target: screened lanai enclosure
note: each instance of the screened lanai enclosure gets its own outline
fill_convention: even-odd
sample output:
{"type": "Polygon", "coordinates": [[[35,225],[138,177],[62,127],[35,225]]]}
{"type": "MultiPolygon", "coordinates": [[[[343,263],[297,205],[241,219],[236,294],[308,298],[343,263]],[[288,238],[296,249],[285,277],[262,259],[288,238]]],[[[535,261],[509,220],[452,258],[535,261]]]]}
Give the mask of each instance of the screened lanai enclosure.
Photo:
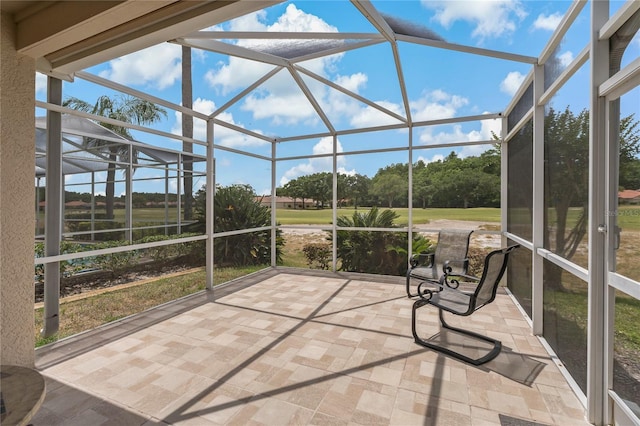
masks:
{"type": "MultiPolygon", "coordinates": [[[[134,238],[133,228],[137,229],[138,234],[143,234],[145,229],[162,234],[180,234],[183,226],[187,226],[194,221],[184,223],[184,216],[181,212],[180,192],[173,192],[174,197],[170,200],[170,187],[179,188],[183,165],[204,162],[204,157],[191,155],[187,161],[183,161],[181,152],[151,146],[127,139],[87,118],[64,114],[61,123],[62,149],[56,160],[61,166],[60,173],[66,180],[61,183],[66,191],[86,194],[85,200],[59,200],[66,202],[62,206],[65,210],[63,229],[70,231],[62,235],[63,239],[96,241],[111,240],[125,240],[132,242],[134,238]],[[160,188],[161,199],[155,202],[151,201],[142,206],[162,207],[162,213],[157,219],[143,223],[141,218],[133,218],[134,193],[136,185],[149,180],[155,187],[160,188]],[[124,214],[121,222],[105,220],[105,201],[97,201],[96,196],[107,183],[96,179],[97,174],[106,175],[110,167],[115,175],[110,182],[126,196],[118,203],[124,214]],[[136,179],[135,170],[152,170],[159,176],[136,179]],[[169,206],[174,206],[175,212],[170,213],[169,206]],[[108,158],[113,151],[114,159],[108,158]],[[77,191],[77,187],[88,189],[77,191]],[[102,235],[96,237],[96,231],[102,235]]],[[[36,125],[36,238],[44,240],[44,215],[42,211],[46,206],[44,189],[48,187],[49,191],[60,192],[60,187],[46,186],[47,167],[52,164],[46,162],[54,156],[47,156],[47,117],[37,117],[36,125]]],[[[195,172],[196,179],[202,177],[202,173],[195,172]]]]}
{"type": "MultiPolygon", "coordinates": [[[[214,22],[129,55],[85,69],[65,69],[63,56],[59,70],[46,77],[46,89],[36,93],[36,129],[37,234],[45,243],[35,265],[43,265],[44,299],[43,336],[55,336],[60,324],[60,283],[89,262],[129,258],[128,267],[152,261],[167,262],[170,256],[198,257],[205,269],[206,291],[215,292],[220,268],[237,268],[242,276],[263,270],[314,269],[320,257],[323,270],[403,277],[411,255],[436,242],[439,230],[460,227],[471,229],[477,259],[493,248],[519,244],[502,283],[583,404],[586,418],[593,424],[639,424],[640,416],[640,207],[618,192],[640,190],[640,3],[636,1],[596,1],[550,2],[530,28],[523,25],[530,2],[514,2],[494,17],[514,16],[501,30],[484,28],[472,19],[456,24],[452,10],[439,2],[354,1],[349,2],[270,2],[265,9],[225,22],[214,22]],[[92,104],[102,95],[114,100],[136,99],[163,111],[159,120],[135,120],[123,113],[102,115],[64,103],[72,97],[92,104]],[[497,30],[511,32],[510,42],[491,39],[497,30]],[[86,202],[71,204],[64,197],[85,194],[86,202]],[[113,214],[105,212],[111,190],[113,214]],[[156,253],[174,247],[173,255],[156,253]],[[81,250],[69,250],[71,244],[83,245],[81,250]]],[[[114,275],[127,269],[111,265],[114,275]]]]}

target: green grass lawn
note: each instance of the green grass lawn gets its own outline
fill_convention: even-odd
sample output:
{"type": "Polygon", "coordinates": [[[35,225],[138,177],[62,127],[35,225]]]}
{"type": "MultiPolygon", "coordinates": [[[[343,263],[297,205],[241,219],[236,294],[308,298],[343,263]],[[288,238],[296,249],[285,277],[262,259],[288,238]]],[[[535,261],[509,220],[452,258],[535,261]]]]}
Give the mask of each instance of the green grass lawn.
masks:
{"type": "MultiPolygon", "coordinates": [[[[432,220],[444,219],[455,220],[480,221],[496,223],[500,223],[500,208],[470,208],[466,209],[458,208],[413,208],[413,224],[427,224],[432,220]]],[[[332,221],[332,209],[315,209],[299,210],[279,208],[276,212],[278,224],[287,225],[313,224],[318,225],[330,225],[332,221]]],[[[617,212],[618,225],[625,230],[640,230],[640,206],[620,206],[617,212]]],[[[156,208],[134,208],[133,212],[134,222],[163,222],[165,217],[164,209],[156,208]]],[[[408,208],[392,208],[400,215],[396,223],[403,225],[408,224],[408,208]]],[[[569,210],[568,221],[569,226],[577,221],[581,209],[573,208],[569,210]]],[[[356,210],[352,208],[341,208],[337,210],[337,216],[352,216],[356,210]]],[[[124,209],[116,209],[114,212],[116,221],[124,221],[124,209]]],[[[168,208],[169,221],[175,221],[177,213],[176,208],[168,208]]],[[[549,220],[551,224],[555,221],[554,211],[550,209],[549,220]]],[[[528,221],[528,212],[522,212],[522,221],[528,221]]],[[[358,211],[368,211],[368,207],[358,208],[358,211]]],[[[41,212],[41,224],[44,220],[43,213],[41,212]]]]}
{"type": "MultiPolygon", "coordinates": [[[[467,209],[449,208],[435,208],[425,209],[413,208],[413,220],[414,224],[427,224],[432,220],[442,219],[493,222],[497,223],[500,222],[500,208],[471,208],[467,209]]],[[[304,210],[284,209],[278,209],[276,215],[278,223],[285,225],[314,224],[319,225],[330,225],[332,222],[332,209],[326,209],[321,210],[311,209],[304,210]]],[[[392,208],[400,216],[395,222],[400,225],[406,225],[408,222],[409,208],[392,208]]],[[[346,216],[351,217],[356,210],[352,208],[341,208],[337,210],[337,216],[346,216]]],[[[368,208],[359,208],[357,211],[361,212],[370,210],[368,208]]]]}

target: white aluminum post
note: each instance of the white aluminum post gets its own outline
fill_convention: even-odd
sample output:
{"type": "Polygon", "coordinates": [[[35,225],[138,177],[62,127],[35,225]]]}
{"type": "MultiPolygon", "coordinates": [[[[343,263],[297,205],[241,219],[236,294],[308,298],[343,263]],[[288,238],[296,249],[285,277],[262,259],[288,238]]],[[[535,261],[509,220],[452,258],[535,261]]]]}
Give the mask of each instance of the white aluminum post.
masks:
{"type": "Polygon", "coordinates": [[[132,192],[133,188],[132,184],[133,166],[133,149],[131,145],[128,145],[128,160],[125,171],[125,222],[126,234],[125,239],[131,244],[133,241],[133,233],[132,229],[133,225],[132,212],[132,192]]]}
{"type": "Polygon", "coordinates": [[[165,182],[164,213],[165,220],[164,221],[164,234],[169,236],[169,230],[168,226],[169,222],[169,169],[168,165],[165,165],[165,177],[164,182],[165,182]]]}
{"type": "Polygon", "coordinates": [[[333,197],[332,220],[333,225],[332,228],[332,264],[333,262],[332,271],[336,273],[337,259],[337,136],[335,133],[333,136],[333,154],[332,158],[333,182],[333,197]]]}
{"type": "MultiPolygon", "coordinates": [[[[63,188],[62,159],[62,132],[61,113],[48,110],[47,115],[47,122],[46,195],[45,224],[45,256],[55,256],[60,254],[60,243],[62,238],[63,206],[62,200],[64,199],[63,188]]],[[[49,337],[57,333],[59,328],[60,261],[44,264],[44,319],[41,333],[43,337],[49,337]]],[[[48,103],[60,105],[62,101],[62,81],[52,77],[48,77],[47,88],[48,103]]]]}
{"type": "MultiPolygon", "coordinates": [[[[605,240],[606,265],[605,270],[605,277],[616,270],[616,251],[618,247],[620,235],[617,218],[619,170],[620,105],[620,99],[606,103],[606,110],[605,115],[608,119],[606,142],[606,155],[605,166],[608,179],[606,189],[606,227],[611,231],[605,240]]],[[[604,378],[603,385],[604,389],[603,416],[606,424],[614,424],[614,410],[608,399],[608,389],[613,389],[615,328],[615,288],[608,285],[608,280],[605,279],[603,292],[605,293],[603,319],[604,325],[603,357],[604,378]]]]}
{"type": "Polygon", "coordinates": [[[277,222],[276,213],[276,143],[275,141],[272,142],[271,157],[271,266],[273,267],[277,266],[277,243],[276,238],[277,234],[276,225],[277,222]]]}
{"type": "Polygon", "coordinates": [[[545,119],[544,104],[540,105],[539,101],[544,92],[544,65],[535,65],[533,76],[533,100],[534,104],[533,117],[533,154],[532,177],[533,181],[532,220],[532,329],[533,335],[543,335],[544,299],[544,259],[536,251],[544,246],[545,221],[544,223],[545,202],[544,198],[545,166],[544,123],[545,119]]]}
{"type": "Polygon", "coordinates": [[[590,87],[589,162],[589,219],[588,238],[589,244],[588,267],[588,313],[587,336],[587,408],[589,421],[598,425],[607,423],[605,406],[608,398],[606,390],[606,366],[604,361],[605,341],[605,317],[606,261],[605,242],[607,233],[605,212],[606,208],[606,169],[605,164],[606,156],[606,100],[599,96],[599,87],[609,76],[609,40],[599,40],[599,31],[608,20],[609,12],[609,0],[591,1],[590,71],[591,77],[590,87]]]}
{"type": "Polygon", "coordinates": [[[183,164],[183,157],[181,153],[178,154],[177,175],[177,192],[176,196],[177,218],[177,234],[182,234],[182,222],[181,218],[182,214],[181,204],[182,200],[181,194],[182,190],[182,181],[184,177],[183,164]]]}
{"type": "Polygon", "coordinates": [[[206,158],[206,203],[205,205],[206,217],[206,286],[207,290],[213,291],[214,281],[214,211],[215,177],[215,166],[213,142],[214,134],[214,124],[212,118],[207,121],[207,135],[206,158]]]}
{"type": "Polygon", "coordinates": [[[40,186],[41,178],[37,176],[36,181],[36,206],[35,204],[36,210],[36,235],[40,235],[40,217],[39,219],[40,213],[40,186]]]}
{"type": "Polygon", "coordinates": [[[507,204],[508,196],[508,154],[509,144],[504,142],[505,138],[508,133],[508,121],[505,115],[501,120],[501,130],[500,139],[501,143],[500,147],[501,159],[501,180],[500,178],[501,186],[500,206],[501,216],[501,246],[505,247],[506,243],[505,231],[508,231],[508,202],[507,204]]]}
{"type": "Polygon", "coordinates": [[[95,171],[91,173],[91,240],[94,241],[95,239],[95,208],[96,204],[95,193],[95,171]]]}
{"type": "Polygon", "coordinates": [[[407,195],[408,199],[408,246],[407,251],[408,255],[407,260],[409,260],[413,254],[412,250],[413,248],[413,174],[413,134],[414,128],[412,124],[409,128],[408,137],[408,148],[409,146],[408,155],[408,191],[407,195]]]}

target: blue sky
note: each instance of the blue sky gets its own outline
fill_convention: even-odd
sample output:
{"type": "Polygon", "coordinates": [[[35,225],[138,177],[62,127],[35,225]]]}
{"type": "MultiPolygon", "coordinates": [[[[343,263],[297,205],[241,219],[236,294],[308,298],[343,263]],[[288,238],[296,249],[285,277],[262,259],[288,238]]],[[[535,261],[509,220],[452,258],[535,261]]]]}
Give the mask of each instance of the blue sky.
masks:
{"type": "MultiPolygon", "coordinates": [[[[417,121],[499,112],[507,106],[531,66],[526,64],[400,42],[399,51],[413,119],[417,121]]],[[[516,0],[474,1],[393,1],[371,2],[382,13],[431,30],[448,42],[537,57],[572,2],[566,1],[520,1],[516,0]]],[[[222,120],[262,134],[285,137],[326,132],[326,128],[287,71],[283,70],[218,116],[222,120]]],[[[301,63],[304,68],[404,117],[404,110],[391,50],[386,43],[301,63]]],[[[261,31],[375,32],[374,28],[349,1],[289,1],[215,27],[211,30],[261,31]]],[[[180,45],[165,43],[91,68],[87,71],[178,104],[181,98],[180,45]]],[[[268,71],[272,66],[193,49],[194,109],[211,114],[268,71]]],[[[342,130],[396,122],[392,118],[306,76],[304,80],[336,128],[342,130]]],[[[269,190],[271,176],[268,162],[218,150],[216,154],[216,179],[219,184],[248,183],[260,194],[269,190]]],[[[419,128],[414,131],[414,145],[487,140],[499,127],[496,121],[483,120],[462,124],[419,128]]],[[[338,151],[346,152],[382,148],[406,146],[408,133],[405,129],[364,134],[339,136],[338,151]]],[[[409,161],[407,152],[340,156],[338,162],[339,171],[373,176],[380,167],[409,161]]],[[[576,112],[588,107],[588,62],[553,99],[552,105],[560,110],[568,106],[576,112]]],[[[566,66],[588,43],[590,12],[588,3],[556,53],[559,62],[566,66]]],[[[331,158],[286,161],[278,164],[275,174],[278,186],[304,174],[332,170],[331,158]]],[[[216,143],[265,156],[271,156],[271,144],[224,128],[216,128],[216,143]]],[[[277,157],[286,157],[332,152],[332,138],[313,138],[277,144],[277,157]]],[[[90,102],[110,91],[78,79],[73,83],[64,83],[63,95],[77,97],[90,102]]],[[[416,150],[413,160],[435,161],[448,154],[453,148],[416,150]]],[[[636,90],[622,98],[623,113],[635,112],[640,118],[640,90],[636,90]]],[[[137,140],[174,149],[180,149],[180,142],[136,132],[137,140]]],[[[180,114],[169,110],[169,117],[156,127],[168,132],[180,133],[180,114]]],[[[163,192],[165,186],[158,181],[136,184],[135,191],[163,192]]],[[[640,56],[640,38],[636,37],[625,58],[626,63],[640,56]]],[[[489,146],[456,147],[460,156],[477,155],[489,146]]],[[[46,79],[38,75],[36,91],[37,98],[44,100],[46,79]]],[[[204,140],[204,122],[195,120],[195,139],[204,140]]],[[[136,170],[136,177],[161,175],[156,169],[136,170]]],[[[249,48],[265,42],[257,40],[230,41],[249,48]]],[[[67,177],[67,183],[88,181],[88,176],[67,177]]],[[[612,14],[622,2],[611,2],[612,14]]],[[[75,187],[69,190],[86,191],[86,187],[75,187]]],[[[197,186],[205,179],[197,179],[197,186]]]]}

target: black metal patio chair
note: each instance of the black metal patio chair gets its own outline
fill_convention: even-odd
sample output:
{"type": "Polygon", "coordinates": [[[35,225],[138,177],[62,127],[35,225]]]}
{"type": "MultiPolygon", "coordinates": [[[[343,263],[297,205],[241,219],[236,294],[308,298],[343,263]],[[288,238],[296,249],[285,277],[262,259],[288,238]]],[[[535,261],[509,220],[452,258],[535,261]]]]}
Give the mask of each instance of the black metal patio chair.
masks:
{"type": "Polygon", "coordinates": [[[411,288],[412,279],[420,283],[425,281],[434,282],[438,282],[445,272],[451,274],[467,274],[468,266],[469,262],[467,256],[469,245],[470,236],[473,230],[446,229],[439,232],[435,253],[423,253],[413,255],[410,260],[410,267],[406,275],[406,293],[409,298],[417,297],[418,293],[412,293],[411,288]]]}
{"type": "Polygon", "coordinates": [[[499,283],[506,269],[509,255],[520,245],[515,245],[490,252],[485,258],[483,272],[481,278],[457,274],[451,278],[446,273],[440,283],[424,282],[418,286],[418,299],[414,302],[412,310],[412,333],[416,342],[421,345],[449,355],[475,365],[479,365],[490,361],[500,353],[502,345],[500,341],[468,330],[453,327],[446,323],[443,316],[445,311],[461,316],[469,316],[484,306],[494,301],[499,283]],[[419,308],[429,305],[438,308],[441,329],[447,329],[492,344],[493,348],[484,355],[478,358],[473,358],[437,343],[419,337],[416,325],[417,317],[416,312],[419,308]],[[470,290],[462,290],[470,285],[470,290]]]}

